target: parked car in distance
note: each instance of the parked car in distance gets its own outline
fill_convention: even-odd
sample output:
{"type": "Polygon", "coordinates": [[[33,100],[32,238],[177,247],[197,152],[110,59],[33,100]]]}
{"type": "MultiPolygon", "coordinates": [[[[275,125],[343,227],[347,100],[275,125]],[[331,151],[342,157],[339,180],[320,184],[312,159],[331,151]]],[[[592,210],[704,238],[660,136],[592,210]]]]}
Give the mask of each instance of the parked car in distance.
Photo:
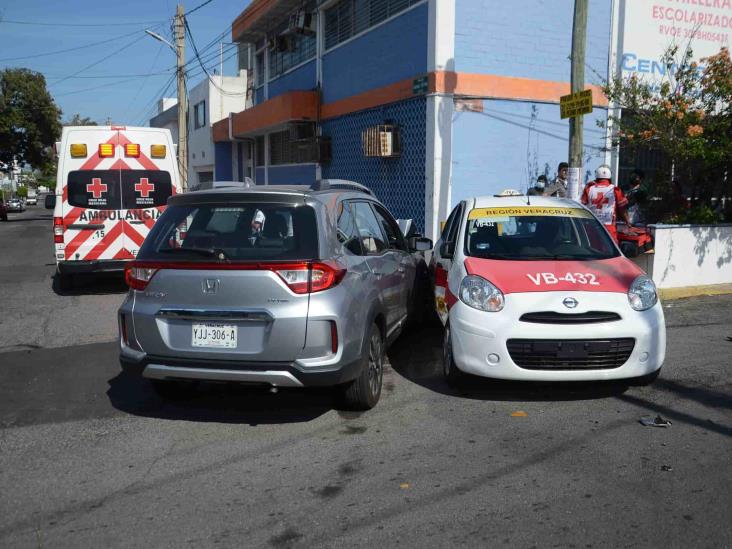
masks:
{"type": "Polygon", "coordinates": [[[539,381],[580,381],[625,380],[637,385],[649,384],[658,376],[665,357],[666,333],[663,312],[654,283],[641,269],[623,255],[607,231],[588,209],[573,201],[545,197],[499,196],[473,198],[460,202],[451,213],[434,252],[436,308],[444,325],[444,374],[450,384],[467,381],[466,373],[491,378],[539,381]]]}
{"type": "Polygon", "coordinates": [[[26,205],[37,205],[37,195],[35,190],[33,189],[29,189],[28,192],[25,202],[26,205]]]}
{"type": "Polygon", "coordinates": [[[336,386],[346,408],[366,410],[374,407],[381,395],[385,347],[403,331],[413,306],[421,300],[414,290],[418,259],[413,252],[431,249],[430,240],[416,237],[407,242],[389,211],[363,186],[343,180],[322,180],[311,186],[222,187],[174,196],[125,272],[130,291],[119,311],[120,359],[123,370],[150,379],[162,396],[175,396],[194,381],[229,381],[279,387],[336,386]]]}
{"type": "Polygon", "coordinates": [[[25,206],[22,200],[15,198],[10,198],[7,203],[7,212],[21,212],[25,211],[25,206]]]}

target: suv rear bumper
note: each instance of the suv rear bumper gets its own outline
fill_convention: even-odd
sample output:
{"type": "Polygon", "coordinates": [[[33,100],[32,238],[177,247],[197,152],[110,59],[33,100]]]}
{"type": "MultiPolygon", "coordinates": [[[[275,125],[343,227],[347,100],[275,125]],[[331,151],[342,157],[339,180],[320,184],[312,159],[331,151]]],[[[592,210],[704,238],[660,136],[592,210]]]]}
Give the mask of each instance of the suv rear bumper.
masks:
{"type": "Polygon", "coordinates": [[[361,360],[325,369],[304,370],[294,363],[282,362],[237,362],[225,360],[210,360],[180,359],[165,357],[149,356],[142,353],[134,357],[123,351],[120,355],[120,362],[122,370],[131,375],[154,379],[191,379],[209,381],[221,381],[271,385],[279,387],[288,387],[333,386],[351,381],[360,375],[361,360]]]}
{"type": "Polygon", "coordinates": [[[100,272],[122,272],[129,260],[94,260],[90,261],[81,260],[77,261],[60,261],[56,264],[59,274],[74,274],[100,272]]]}

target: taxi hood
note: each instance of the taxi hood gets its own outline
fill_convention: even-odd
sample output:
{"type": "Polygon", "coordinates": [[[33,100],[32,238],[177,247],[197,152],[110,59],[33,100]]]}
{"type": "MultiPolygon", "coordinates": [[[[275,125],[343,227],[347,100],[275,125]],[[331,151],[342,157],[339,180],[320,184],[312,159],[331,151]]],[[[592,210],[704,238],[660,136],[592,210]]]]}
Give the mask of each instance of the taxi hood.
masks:
{"type": "Polygon", "coordinates": [[[481,276],[497,286],[504,294],[532,292],[563,291],[577,291],[627,293],[634,279],[645,272],[624,256],[601,260],[502,260],[467,257],[464,263],[468,274],[481,276]]]}

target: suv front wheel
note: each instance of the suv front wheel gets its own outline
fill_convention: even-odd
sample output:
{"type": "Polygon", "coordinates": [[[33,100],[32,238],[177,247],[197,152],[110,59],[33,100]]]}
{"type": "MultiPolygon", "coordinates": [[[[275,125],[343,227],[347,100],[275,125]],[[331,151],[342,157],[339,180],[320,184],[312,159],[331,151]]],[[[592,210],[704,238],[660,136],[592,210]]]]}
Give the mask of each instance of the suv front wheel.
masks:
{"type": "Polygon", "coordinates": [[[344,406],[352,410],[367,410],[373,408],[379,400],[382,387],[384,363],[384,347],[381,331],[376,324],[372,324],[369,336],[367,349],[362,358],[362,367],[360,376],[342,387],[342,397],[344,406]]]}

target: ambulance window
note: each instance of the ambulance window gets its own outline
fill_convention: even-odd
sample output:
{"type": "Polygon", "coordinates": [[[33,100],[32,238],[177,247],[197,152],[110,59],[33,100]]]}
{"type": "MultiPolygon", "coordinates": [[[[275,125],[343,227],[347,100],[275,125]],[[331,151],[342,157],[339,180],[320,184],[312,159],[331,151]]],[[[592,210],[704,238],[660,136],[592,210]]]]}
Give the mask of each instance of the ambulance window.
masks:
{"type": "Polygon", "coordinates": [[[129,209],[148,208],[166,205],[168,199],[172,193],[172,186],[170,173],[165,171],[151,170],[121,170],[122,201],[123,209],[129,209]]]}
{"type": "Polygon", "coordinates": [[[92,209],[113,210],[120,209],[121,204],[120,195],[119,170],[81,170],[69,172],[67,185],[68,201],[71,206],[92,209]]]}

